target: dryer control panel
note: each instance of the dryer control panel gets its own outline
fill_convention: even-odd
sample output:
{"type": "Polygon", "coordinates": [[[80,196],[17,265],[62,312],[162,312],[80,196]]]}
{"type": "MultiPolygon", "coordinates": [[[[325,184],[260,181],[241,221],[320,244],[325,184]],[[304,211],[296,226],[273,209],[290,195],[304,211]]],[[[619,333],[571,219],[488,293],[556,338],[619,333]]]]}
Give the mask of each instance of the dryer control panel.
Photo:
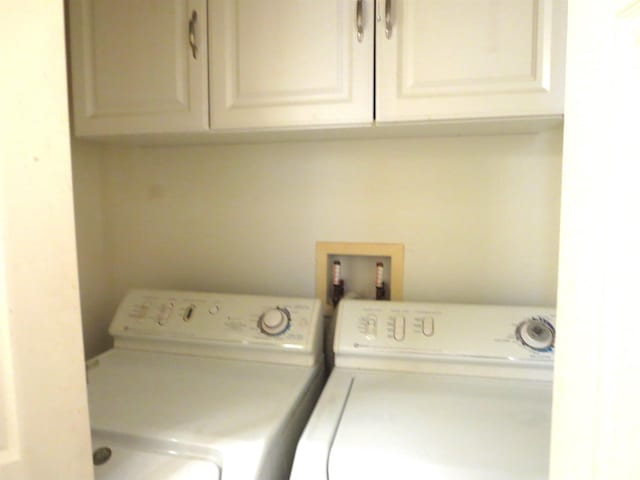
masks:
{"type": "Polygon", "coordinates": [[[322,341],[321,305],[318,299],[274,297],[212,293],[154,290],[135,290],[128,293],[121,303],[108,331],[115,339],[116,346],[153,350],[251,359],[257,356],[264,361],[288,361],[291,355],[318,357],[322,341]]]}
{"type": "Polygon", "coordinates": [[[441,304],[355,300],[341,300],[337,315],[334,349],[338,366],[346,358],[351,358],[350,366],[358,365],[358,357],[379,360],[402,360],[406,363],[427,361],[438,362],[456,362],[498,364],[552,366],[555,335],[555,309],[547,307],[441,304]]]}

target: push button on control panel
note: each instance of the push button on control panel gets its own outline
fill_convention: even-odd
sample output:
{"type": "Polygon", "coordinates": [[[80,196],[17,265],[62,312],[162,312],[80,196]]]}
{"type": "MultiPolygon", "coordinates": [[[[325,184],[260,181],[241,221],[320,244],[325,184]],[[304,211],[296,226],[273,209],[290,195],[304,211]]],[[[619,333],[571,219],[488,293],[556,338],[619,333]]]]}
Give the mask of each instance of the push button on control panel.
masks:
{"type": "Polygon", "coordinates": [[[375,316],[371,315],[367,317],[366,330],[366,335],[368,336],[375,337],[376,333],[376,326],[377,320],[375,316]]]}
{"type": "Polygon", "coordinates": [[[434,321],[433,317],[429,316],[422,318],[422,331],[425,336],[432,336],[434,333],[434,321]]]}
{"type": "Polygon", "coordinates": [[[398,316],[394,318],[394,338],[396,341],[400,341],[404,340],[405,336],[405,318],[402,316],[398,316]]]}
{"type": "Polygon", "coordinates": [[[374,314],[367,314],[360,317],[358,321],[358,332],[363,335],[365,339],[370,341],[375,339],[377,334],[377,316],[374,314]]]}
{"type": "Polygon", "coordinates": [[[168,321],[171,314],[175,303],[171,301],[163,304],[159,307],[157,319],[157,324],[161,326],[165,325],[168,321]]]}

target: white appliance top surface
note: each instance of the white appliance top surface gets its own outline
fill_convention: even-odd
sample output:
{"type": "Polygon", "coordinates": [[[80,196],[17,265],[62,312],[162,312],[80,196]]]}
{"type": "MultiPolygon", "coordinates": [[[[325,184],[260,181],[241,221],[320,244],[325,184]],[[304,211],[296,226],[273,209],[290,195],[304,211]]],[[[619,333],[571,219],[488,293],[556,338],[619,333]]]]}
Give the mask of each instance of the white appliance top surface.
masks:
{"type": "Polygon", "coordinates": [[[96,480],[188,480],[198,479],[218,480],[220,476],[220,469],[214,461],[189,455],[181,455],[174,452],[169,454],[152,450],[145,442],[125,441],[120,441],[108,435],[92,434],[92,446],[94,451],[109,446],[109,456],[108,460],[94,467],[94,473],[96,480]]]}
{"type": "MultiPolygon", "coordinates": [[[[338,369],[334,370],[323,394],[327,398],[339,396],[332,386],[344,389],[351,377],[350,388],[341,418],[336,418],[337,428],[329,456],[329,479],[344,480],[356,478],[383,479],[401,477],[405,479],[489,480],[547,480],[548,473],[549,444],[552,388],[550,382],[477,377],[450,376],[427,374],[338,369]]],[[[321,409],[322,399],[316,410],[321,409]]]]}
{"type": "Polygon", "coordinates": [[[166,451],[193,447],[193,453],[220,460],[224,455],[227,460],[235,454],[250,455],[252,451],[260,455],[266,442],[272,439],[291,417],[293,411],[318,373],[320,367],[310,367],[229,360],[164,353],[132,351],[120,349],[113,349],[98,357],[88,372],[88,390],[91,424],[94,431],[127,437],[148,438],[158,442],[166,442],[166,451]]]}

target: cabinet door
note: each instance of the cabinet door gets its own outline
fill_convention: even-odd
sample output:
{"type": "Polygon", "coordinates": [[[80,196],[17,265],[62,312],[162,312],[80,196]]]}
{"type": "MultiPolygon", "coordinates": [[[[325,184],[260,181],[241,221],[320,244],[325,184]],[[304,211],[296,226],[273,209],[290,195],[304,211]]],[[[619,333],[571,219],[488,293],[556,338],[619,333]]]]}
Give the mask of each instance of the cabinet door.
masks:
{"type": "Polygon", "coordinates": [[[378,5],[378,22],[376,45],[376,119],[380,122],[549,115],[559,115],[563,112],[566,0],[379,0],[378,5]],[[391,27],[388,38],[385,32],[387,16],[391,27]]]}
{"type": "Polygon", "coordinates": [[[371,123],[373,119],[373,65],[374,7],[373,0],[268,0],[213,0],[209,3],[211,122],[213,130],[282,127],[296,127],[353,123],[371,123]],[[361,6],[362,38],[357,40],[358,6],[361,6]]]}
{"type": "Polygon", "coordinates": [[[72,60],[74,126],[76,135],[185,132],[202,131],[208,129],[207,15],[206,0],[70,0],[70,36],[72,60]]]}

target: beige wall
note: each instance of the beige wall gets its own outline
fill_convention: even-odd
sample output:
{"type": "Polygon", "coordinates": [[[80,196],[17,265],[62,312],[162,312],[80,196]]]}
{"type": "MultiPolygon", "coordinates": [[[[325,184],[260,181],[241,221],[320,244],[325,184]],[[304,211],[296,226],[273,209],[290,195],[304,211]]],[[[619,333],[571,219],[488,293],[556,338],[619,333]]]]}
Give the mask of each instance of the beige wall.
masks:
{"type": "MultiPolygon", "coordinates": [[[[100,180],[96,179],[94,151],[76,149],[75,157],[91,157],[88,166],[76,160],[77,181],[82,180],[86,205],[77,204],[80,256],[95,255],[96,263],[80,258],[83,306],[94,305],[93,320],[85,320],[85,328],[93,328],[90,337],[105,329],[119,299],[129,287],[153,287],[314,296],[314,250],[316,241],[351,241],[396,242],[405,244],[405,299],[462,302],[533,304],[555,304],[557,261],[562,131],[558,130],[539,134],[525,135],[367,140],[176,147],[98,146],[103,159],[98,161],[100,180]],[[97,213],[101,202],[103,223],[79,211],[86,208],[97,213]],[[104,264],[100,258],[100,228],[104,229],[104,264]],[[105,304],[96,300],[97,286],[105,289],[105,304]],[[100,195],[100,200],[86,200],[90,195],[100,195]],[[92,230],[82,241],[82,230],[92,230]],[[95,241],[91,249],[82,244],[95,241]]],[[[87,345],[104,345],[104,340],[88,339],[87,345]]]]}
{"type": "Polygon", "coordinates": [[[85,353],[87,357],[93,356],[110,347],[111,342],[106,333],[111,317],[108,299],[109,285],[106,264],[103,219],[101,179],[101,163],[104,147],[97,143],[72,140],[72,155],[74,195],[78,260],[78,271],[81,290],[81,302],[85,353]]]}

